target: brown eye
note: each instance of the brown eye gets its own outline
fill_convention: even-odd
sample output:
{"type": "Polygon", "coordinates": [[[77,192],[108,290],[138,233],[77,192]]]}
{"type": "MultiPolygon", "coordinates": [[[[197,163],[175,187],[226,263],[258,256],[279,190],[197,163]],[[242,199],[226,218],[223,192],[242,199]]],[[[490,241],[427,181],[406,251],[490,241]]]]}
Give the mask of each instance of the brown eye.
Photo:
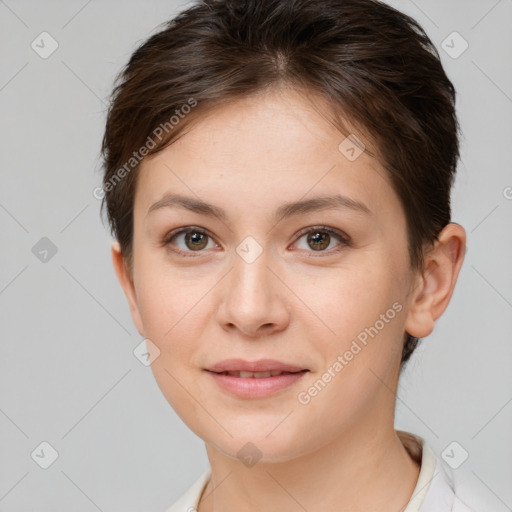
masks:
{"type": "Polygon", "coordinates": [[[322,250],[328,247],[330,242],[330,234],[325,232],[316,231],[311,233],[307,235],[307,241],[311,248],[315,250],[322,250]]]}
{"type": "Polygon", "coordinates": [[[185,234],[185,242],[186,246],[192,250],[198,250],[202,249],[207,246],[207,241],[208,235],[197,231],[190,231],[185,234]]]}
{"type": "Polygon", "coordinates": [[[163,245],[167,247],[174,252],[183,254],[189,256],[196,251],[196,253],[205,252],[204,249],[216,247],[216,245],[211,237],[206,232],[201,229],[192,227],[188,227],[171,232],[163,239],[163,245]]]}
{"type": "Polygon", "coordinates": [[[317,255],[327,255],[338,252],[351,245],[350,238],[342,233],[327,227],[319,226],[302,230],[299,234],[299,239],[297,240],[298,248],[303,249],[307,252],[311,253],[315,252],[322,253],[317,255]],[[301,244],[303,238],[306,242],[301,244]],[[336,239],[338,242],[336,245],[336,239]]]}

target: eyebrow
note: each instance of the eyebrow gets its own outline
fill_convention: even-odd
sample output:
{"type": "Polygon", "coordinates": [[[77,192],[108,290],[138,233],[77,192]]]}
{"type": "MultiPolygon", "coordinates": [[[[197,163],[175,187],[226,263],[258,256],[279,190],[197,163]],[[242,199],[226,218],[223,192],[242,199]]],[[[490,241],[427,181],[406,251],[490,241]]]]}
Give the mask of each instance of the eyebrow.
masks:
{"type": "MultiPolygon", "coordinates": [[[[343,195],[324,195],[305,200],[285,203],[276,209],[274,216],[276,223],[282,220],[298,214],[303,214],[314,211],[319,211],[327,209],[347,209],[373,216],[373,212],[363,203],[343,195]]],[[[212,217],[216,217],[224,221],[228,220],[227,214],[222,208],[205,202],[199,199],[173,194],[166,194],[165,196],[150,206],[148,210],[147,215],[161,208],[182,208],[197,213],[212,217]]]]}

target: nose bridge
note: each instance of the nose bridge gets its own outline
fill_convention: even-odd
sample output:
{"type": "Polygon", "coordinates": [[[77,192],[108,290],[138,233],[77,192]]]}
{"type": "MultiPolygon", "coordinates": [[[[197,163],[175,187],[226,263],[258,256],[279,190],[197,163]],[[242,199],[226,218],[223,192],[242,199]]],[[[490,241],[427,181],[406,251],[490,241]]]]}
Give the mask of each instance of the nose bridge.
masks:
{"type": "Polygon", "coordinates": [[[236,255],[234,256],[233,267],[230,286],[230,298],[238,305],[238,309],[254,315],[261,314],[263,306],[268,303],[272,293],[273,283],[271,278],[273,277],[268,267],[270,259],[270,253],[268,249],[265,249],[253,239],[249,240],[245,239],[236,249],[236,255]]]}
{"type": "Polygon", "coordinates": [[[226,326],[235,327],[246,334],[253,335],[264,325],[267,333],[269,328],[282,328],[286,320],[286,309],[283,301],[284,297],[279,289],[279,282],[268,267],[271,266],[272,256],[269,250],[263,248],[253,237],[247,237],[237,246],[233,255],[233,264],[229,279],[223,288],[218,320],[226,326]]]}

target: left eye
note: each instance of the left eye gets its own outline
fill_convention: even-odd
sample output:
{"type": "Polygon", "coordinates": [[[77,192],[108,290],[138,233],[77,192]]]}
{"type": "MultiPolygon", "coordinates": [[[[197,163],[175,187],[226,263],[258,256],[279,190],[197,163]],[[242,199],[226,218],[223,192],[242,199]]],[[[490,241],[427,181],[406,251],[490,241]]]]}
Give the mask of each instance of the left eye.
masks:
{"type": "Polygon", "coordinates": [[[298,240],[299,241],[306,237],[306,243],[308,248],[313,249],[314,252],[331,252],[331,250],[326,251],[335,237],[341,242],[333,249],[334,252],[340,250],[345,246],[349,245],[349,239],[337,231],[324,227],[316,227],[307,229],[309,230],[303,233],[298,240]]]}

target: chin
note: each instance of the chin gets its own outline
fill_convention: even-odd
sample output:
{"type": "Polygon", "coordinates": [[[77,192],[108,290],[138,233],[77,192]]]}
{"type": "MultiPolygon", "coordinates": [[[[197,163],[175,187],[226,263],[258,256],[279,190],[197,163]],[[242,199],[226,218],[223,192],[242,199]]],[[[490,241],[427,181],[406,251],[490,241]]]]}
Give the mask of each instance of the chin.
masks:
{"type": "MultiPolygon", "coordinates": [[[[278,418],[273,417],[271,422],[269,417],[264,419],[253,421],[249,418],[250,423],[237,421],[232,423],[228,422],[222,424],[234,437],[230,437],[224,430],[221,434],[218,428],[213,432],[210,425],[204,425],[196,431],[197,435],[203,439],[208,446],[222,453],[226,456],[243,461],[246,456],[261,463],[266,463],[270,464],[286,462],[305,454],[309,450],[304,439],[311,439],[307,432],[299,431],[291,424],[285,426],[286,422],[291,421],[291,417],[282,422],[284,416],[280,414],[278,418]],[[208,432],[204,432],[207,427],[208,432]]],[[[311,451],[315,448],[310,447],[311,451]]]]}
{"type": "Polygon", "coordinates": [[[256,439],[250,435],[237,437],[236,439],[225,440],[218,442],[207,442],[209,449],[213,448],[224,455],[233,459],[239,460],[248,467],[250,467],[255,464],[274,464],[287,462],[301,455],[304,448],[300,441],[291,439],[286,435],[279,439],[275,439],[271,441],[267,439],[256,439]],[[300,452],[296,451],[300,445],[300,452]]]}

